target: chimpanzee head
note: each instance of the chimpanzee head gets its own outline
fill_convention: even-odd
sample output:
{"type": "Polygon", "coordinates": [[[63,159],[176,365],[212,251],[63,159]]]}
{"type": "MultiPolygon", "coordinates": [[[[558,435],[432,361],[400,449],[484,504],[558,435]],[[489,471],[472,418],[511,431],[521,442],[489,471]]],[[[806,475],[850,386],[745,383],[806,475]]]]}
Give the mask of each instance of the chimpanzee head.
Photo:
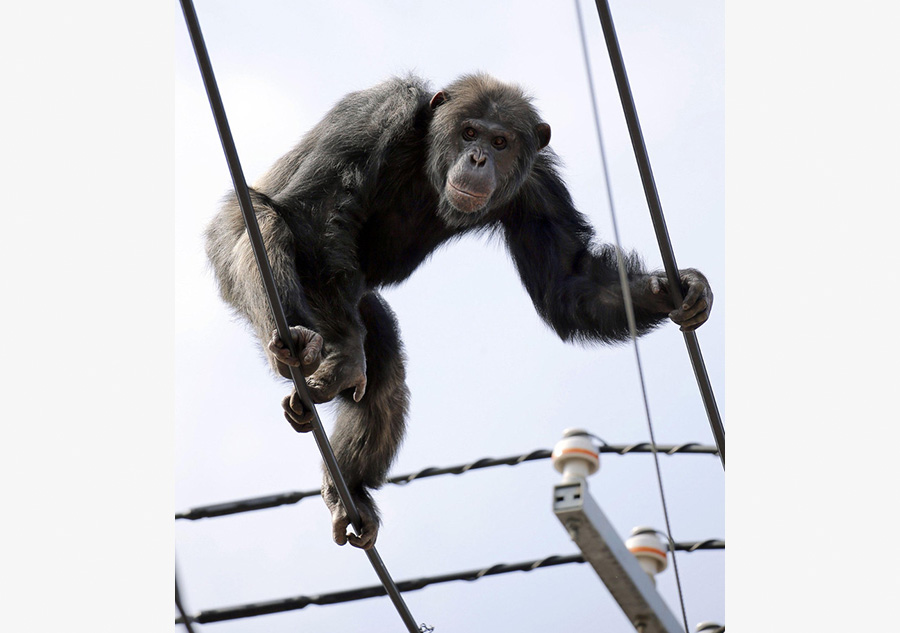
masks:
{"type": "Polygon", "coordinates": [[[449,226],[459,227],[473,224],[490,210],[510,201],[529,175],[536,155],[550,141],[550,126],[542,121],[523,91],[515,85],[503,83],[485,74],[463,76],[435,95],[431,101],[433,116],[429,131],[428,174],[433,185],[440,194],[439,213],[449,226]]]}

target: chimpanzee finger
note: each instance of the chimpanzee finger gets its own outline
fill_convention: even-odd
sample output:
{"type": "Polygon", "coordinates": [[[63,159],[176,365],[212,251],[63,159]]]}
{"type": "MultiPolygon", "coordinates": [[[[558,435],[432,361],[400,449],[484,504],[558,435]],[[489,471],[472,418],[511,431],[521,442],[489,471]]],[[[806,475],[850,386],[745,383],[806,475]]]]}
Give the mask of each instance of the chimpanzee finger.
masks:
{"type": "Polygon", "coordinates": [[[297,422],[289,412],[285,411],[284,414],[284,419],[288,421],[292,428],[299,433],[309,433],[312,429],[312,422],[297,422]]]}
{"type": "Polygon", "coordinates": [[[273,355],[277,361],[289,366],[298,367],[302,364],[291,354],[290,350],[278,334],[278,332],[274,330],[272,337],[267,345],[268,349],[273,355]]]}
{"type": "Polygon", "coordinates": [[[323,338],[317,332],[301,327],[292,327],[291,333],[298,345],[304,376],[309,376],[317,370],[322,360],[322,356],[323,338]]]}
{"type": "Polygon", "coordinates": [[[708,319],[709,311],[705,308],[696,306],[691,311],[679,310],[671,311],[668,316],[672,321],[681,327],[694,324],[698,325],[704,322],[708,319]]]}
{"type": "Polygon", "coordinates": [[[306,421],[311,420],[313,415],[312,411],[306,407],[296,390],[293,390],[290,396],[288,403],[293,414],[301,421],[306,421]]]}
{"type": "Polygon", "coordinates": [[[268,348],[278,362],[292,367],[302,367],[304,376],[308,376],[316,371],[322,359],[323,339],[319,334],[307,328],[300,326],[290,327],[291,336],[297,347],[301,360],[299,360],[291,353],[290,349],[275,330],[268,344],[268,348]]]}
{"type": "Polygon", "coordinates": [[[682,307],[685,311],[690,310],[703,295],[705,287],[702,283],[690,283],[686,294],[683,299],[682,307]]]}
{"type": "Polygon", "coordinates": [[[374,546],[377,533],[373,533],[369,531],[365,531],[360,537],[351,532],[347,534],[347,539],[350,544],[361,549],[367,550],[372,548],[374,546]]]}
{"type": "Polygon", "coordinates": [[[708,320],[710,312],[705,310],[694,316],[685,320],[680,324],[681,328],[680,329],[685,332],[692,331],[696,329],[708,320]]]}
{"type": "Polygon", "coordinates": [[[697,315],[703,313],[709,313],[709,307],[705,298],[701,298],[688,308],[682,309],[681,312],[682,321],[690,320],[697,315]]]}
{"type": "Polygon", "coordinates": [[[287,421],[296,432],[301,433],[307,433],[311,431],[313,427],[311,422],[301,423],[296,422],[288,412],[284,412],[284,416],[287,421]]]}
{"type": "Polygon", "coordinates": [[[285,397],[281,402],[284,413],[286,419],[297,432],[308,432],[312,430],[312,412],[306,409],[295,390],[291,395],[285,397]]]}
{"type": "Polygon", "coordinates": [[[357,535],[355,526],[349,525],[345,529],[347,540],[353,546],[366,550],[374,546],[379,530],[379,523],[377,519],[368,508],[368,504],[357,500],[357,508],[361,523],[361,532],[357,535]]]}

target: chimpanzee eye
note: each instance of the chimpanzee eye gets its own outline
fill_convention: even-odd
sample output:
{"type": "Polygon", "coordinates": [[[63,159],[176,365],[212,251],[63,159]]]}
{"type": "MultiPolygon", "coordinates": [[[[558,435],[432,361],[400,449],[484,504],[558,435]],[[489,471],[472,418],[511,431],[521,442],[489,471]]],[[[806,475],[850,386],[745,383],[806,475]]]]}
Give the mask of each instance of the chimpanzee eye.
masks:
{"type": "Polygon", "coordinates": [[[475,129],[471,127],[467,127],[463,132],[463,136],[467,139],[471,140],[477,138],[477,133],[475,129]]]}
{"type": "Polygon", "coordinates": [[[493,146],[498,149],[504,149],[507,145],[507,140],[503,137],[495,137],[492,142],[493,146]]]}

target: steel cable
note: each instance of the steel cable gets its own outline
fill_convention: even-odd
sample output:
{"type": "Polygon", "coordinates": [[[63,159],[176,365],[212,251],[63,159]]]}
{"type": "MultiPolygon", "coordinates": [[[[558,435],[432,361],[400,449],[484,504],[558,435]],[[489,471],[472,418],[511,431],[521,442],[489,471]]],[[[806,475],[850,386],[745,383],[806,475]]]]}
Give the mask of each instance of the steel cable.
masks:
{"type": "MultiPolygon", "coordinates": [[[[293,491],[195,507],[175,515],[176,520],[196,520],[259,510],[297,503],[305,498],[321,495],[321,490],[317,488],[305,491],[293,491]]],[[[428,467],[412,473],[393,476],[387,479],[387,483],[398,485],[405,485],[421,479],[449,474],[456,475],[464,474],[474,470],[489,468],[503,465],[514,466],[527,462],[548,459],[551,455],[551,449],[538,449],[529,453],[502,458],[482,458],[469,463],[445,467],[428,467]]],[[[698,454],[717,455],[717,449],[713,446],[694,443],[684,443],[675,445],[659,445],[656,450],[667,455],[686,454],[698,454]]],[[[645,442],[625,445],[613,445],[603,444],[597,448],[600,453],[627,455],[652,453],[652,446],[645,442]]]]}
{"type": "MultiPolygon", "coordinates": [[[[295,357],[299,358],[279,296],[236,149],[192,0],[181,0],[181,4],[196,57],[231,175],[253,251],[279,335],[288,346],[295,357]]],[[[315,407],[309,395],[303,375],[298,367],[290,367],[295,389],[306,409],[312,411],[312,431],[329,475],[334,483],[343,506],[346,511],[357,534],[362,534],[360,516],[338,465],[333,451],[315,407]]],[[[415,622],[378,553],[373,546],[365,551],[374,570],[410,633],[420,633],[420,628],[415,622]]]]}
{"type": "MultiPolygon", "coordinates": [[[[384,587],[377,585],[323,594],[304,595],[268,601],[251,603],[202,611],[190,618],[195,622],[203,624],[258,616],[302,609],[311,605],[323,606],[377,597],[386,595],[384,587]]],[[[551,556],[541,559],[512,564],[498,564],[480,569],[438,575],[397,582],[397,587],[403,592],[415,591],[431,585],[457,581],[474,582],[485,577],[510,573],[518,571],[527,572],[538,569],[576,563],[584,563],[586,559],[580,554],[551,556]]],[[[726,544],[721,540],[708,539],[697,543],[689,542],[675,544],[675,550],[690,552],[701,550],[724,549],[726,544]]],[[[177,618],[175,624],[181,624],[183,619],[177,618]]]]}
{"type": "MultiPolygon", "coordinates": [[[[652,221],[675,306],[679,305],[682,300],[678,270],[668,232],[636,109],[611,14],[607,0],[595,0],[596,6],[621,102],[652,221]]],[[[723,468],[725,467],[725,442],[724,429],[695,332],[691,331],[683,334],[691,362],[723,468]]],[[[581,19],[579,10],[579,25],[581,19]]]]}
{"type": "MultiPolygon", "coordinates": [[[[579,0],[574,0],[579,31],[602,168],[615,242],[619,276],[623,294],[624,305],[633,346],[648,429],[668,541],[674,548],[674,543],[659,462],[644,375],[639,348],[633,302],[625,264],[608,170],[599,113],[579,0]]],[[[633,104],[611,16],[605,0],[596,0],[611,62],[628,123],[630,132],[634,129],[629,114],[633,114],[638,136],[632,135],[632,142],[638,155],[637,143],[639,139],[643,150],[643,143],[633,104]],[[631,106],[632,112],[628,112],[626,97],[631,106]]],[[[678,270],[674,266],[674,258],[669,250],[663,257],[669,282],[669,289],[677,306],[682,300],[678,270]]],[[[649,204],[651,195],[656,195],[648,158],[638,156],[639,167],[649,204]],[[648,189],[645,168],[650,176],[652,187],[648,189]]],[[[673,554],[672,558],[677,590],[685,631],[689,630],[677,559],[673,554]]],[[[654,226],[658,229],[657,219],[651,203],[651,214],[654,220],[654,226]]],[[[723,445],[717,443],[724,466],[723,445]]],[[[657,237],[662,246],[662,240],[658,230],[657,237]]],[[[664,233],[665,227],[663,222],[662,227],[664,233]]]]}

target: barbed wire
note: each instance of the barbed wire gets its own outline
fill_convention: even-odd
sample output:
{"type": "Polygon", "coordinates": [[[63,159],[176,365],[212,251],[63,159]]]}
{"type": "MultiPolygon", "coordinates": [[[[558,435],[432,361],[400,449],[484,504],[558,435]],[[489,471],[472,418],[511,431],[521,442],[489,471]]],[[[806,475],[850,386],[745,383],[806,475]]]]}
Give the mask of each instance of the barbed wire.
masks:
{"type": "MultiPolygon", "coordinates": [[[[197,520],[259,510],[298,503],[304,498],[321,495],[319,488],[313,490],[288,492],[196,507],[184,512],[176,513],[175,520],[197,520]]],[[[515,466],[526,462],[547,459],[551,457],[551,449],[538,449],[529,453],[502,458],[483,458],[469,463],[446,467],[428,467],[412,473],[390,477],[386,482],[395,485],[404,485],[420,479],[448,474],[459,475],[470,471],[504,465],[515,466]]],[[[668,455],[683,454],[701,454],[718,455],[717,447],[696,443],[685,443],[674,445],[657,445],[657,452],[668,455]]],[[[601,444],[598,448],[599,453],[611,453],[621,455],[652,453],[652,448],[649,442],[615,445],[601,444]]]]}
{"type": "MultiPolygon", "coordinates": [[[[258,616],[302,609],[310,605],[322,606],[378,597],[386,595],[386,589],[379,584],[360,588],[324,594],[298,596],[282,599],[206,610],[190,617],[191,621],[203,624],[258,616]]],[[[398,589],[402,592],[414,591],[432,585],[461,580],[472,582],[487,576],[499,575],[519,571],[527,572],[537,569],[575,563],[584,563],[586,559],[580,554],[572,555],[554,555],[542,559],[512,564],[499,564],[476,570],[464,571],[397,582],[398,589]]],[[[697,542],[685,542],[675,543],[675,550],[689,552],[726,548],[724,540],[708,539],[697,542]]],[[[184,618],[178,617],[174,624],[184,624],[184,618]]]]}

